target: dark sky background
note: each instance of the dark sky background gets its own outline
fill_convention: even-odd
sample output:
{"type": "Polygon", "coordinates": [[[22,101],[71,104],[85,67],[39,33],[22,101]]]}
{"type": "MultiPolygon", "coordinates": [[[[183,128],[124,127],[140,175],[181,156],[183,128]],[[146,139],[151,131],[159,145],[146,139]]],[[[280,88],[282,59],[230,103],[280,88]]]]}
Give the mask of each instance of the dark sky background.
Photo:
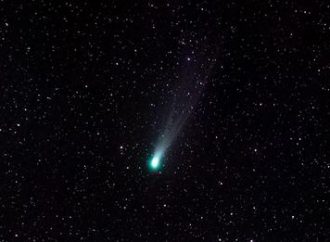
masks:
{"type": "Polygon", "coordinates": [[[0,0],[0,241],[264,241],[327,241],[330,237],[329,182],[330,170],[329,149],[330,4],[326,1],[170,1],[18,1],[0,0]],[[164,126],[174,95],[178,95],[189,75],[196,78],[209,67],[209,58],[217,59],[209,72],[209,78],[192,113],[165,157],[164,166],[160,173],[149,173],[146,163],[164,126]],[[201,68],[192,73],[184,61],[189,57],[201,68]]]}

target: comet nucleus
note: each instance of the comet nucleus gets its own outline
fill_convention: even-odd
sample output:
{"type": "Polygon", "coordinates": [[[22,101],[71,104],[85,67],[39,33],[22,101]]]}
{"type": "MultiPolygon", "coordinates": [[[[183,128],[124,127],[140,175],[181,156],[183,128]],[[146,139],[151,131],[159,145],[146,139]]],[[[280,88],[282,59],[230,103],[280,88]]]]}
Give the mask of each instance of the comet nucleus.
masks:
{"type": "Polygon", "coordinates": [[[150,158],[149,164],[149,168],[153,171],[157,171],[159,170],[161,166],[161,162],[163,154],[161,151],[157,151],[159,152],[155,152],[155,153],[151,159],[150,158]]]}

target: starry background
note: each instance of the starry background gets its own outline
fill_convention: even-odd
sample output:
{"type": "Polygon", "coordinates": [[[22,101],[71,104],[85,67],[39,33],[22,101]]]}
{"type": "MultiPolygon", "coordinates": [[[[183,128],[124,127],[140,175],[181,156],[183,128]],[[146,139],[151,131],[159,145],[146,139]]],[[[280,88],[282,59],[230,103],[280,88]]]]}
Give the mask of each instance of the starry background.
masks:
{"type": "Polygon", "coordinates": [[[0,241],[326,241],[330,238],[329,223],[329,123],[329,86],[330,18],[330,5],[325,1],[224,1],[60,1],[18,1],[0,0],[0,241]],[[146,166],[146,158],[151,155],[169,106],[185,69],[183,63],[188,57],[200,65],[208,65],[208,56],[216,60],[202,94],[184,128],[166,155],[161,173],[150,173],[146,166]]]}

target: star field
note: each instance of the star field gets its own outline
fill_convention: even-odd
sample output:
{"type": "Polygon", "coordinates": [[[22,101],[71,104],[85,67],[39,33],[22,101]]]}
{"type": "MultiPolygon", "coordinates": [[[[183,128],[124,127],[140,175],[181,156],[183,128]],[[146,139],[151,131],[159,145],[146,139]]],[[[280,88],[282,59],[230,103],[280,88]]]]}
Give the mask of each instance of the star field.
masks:
{"type": "Polygon", "coordinates": [[[329,77],[330,27],[330,4],[325,1],[300,2],[296,1],[112,1],[15,1],[1,0],[0,5],[0,241],[266,241],[327,241],[330,237],[329,181],[330,171],[329,149],[330,91],[329,77]],[[154,152],[158,141],[166,129],[169,117],[180,121],[170,136],[171,144],[163,156],[154,152]]]}

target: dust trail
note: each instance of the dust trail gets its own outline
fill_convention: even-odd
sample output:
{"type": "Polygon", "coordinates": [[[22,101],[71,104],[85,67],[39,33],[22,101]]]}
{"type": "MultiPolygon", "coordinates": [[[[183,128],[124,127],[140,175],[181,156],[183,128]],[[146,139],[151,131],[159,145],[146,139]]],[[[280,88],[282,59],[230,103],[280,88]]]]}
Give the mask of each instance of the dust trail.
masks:
{"type": "Polygon", "coordinates": [[[181,85],[177,87],[171,105],[167,120],[165,124],[164,130],[161,134],[155,148],[154,156],[160,161],[168,149],[174,142],[190,116],[193,112],[195,107],[201,96],[206,86],[210,79],[210,73],[216,61],[215,58],[206,57],[204,52],[197,57],[196,54],[192,56],[186,55],[183,60],[181,76],[179,77],[181,85]]]}

